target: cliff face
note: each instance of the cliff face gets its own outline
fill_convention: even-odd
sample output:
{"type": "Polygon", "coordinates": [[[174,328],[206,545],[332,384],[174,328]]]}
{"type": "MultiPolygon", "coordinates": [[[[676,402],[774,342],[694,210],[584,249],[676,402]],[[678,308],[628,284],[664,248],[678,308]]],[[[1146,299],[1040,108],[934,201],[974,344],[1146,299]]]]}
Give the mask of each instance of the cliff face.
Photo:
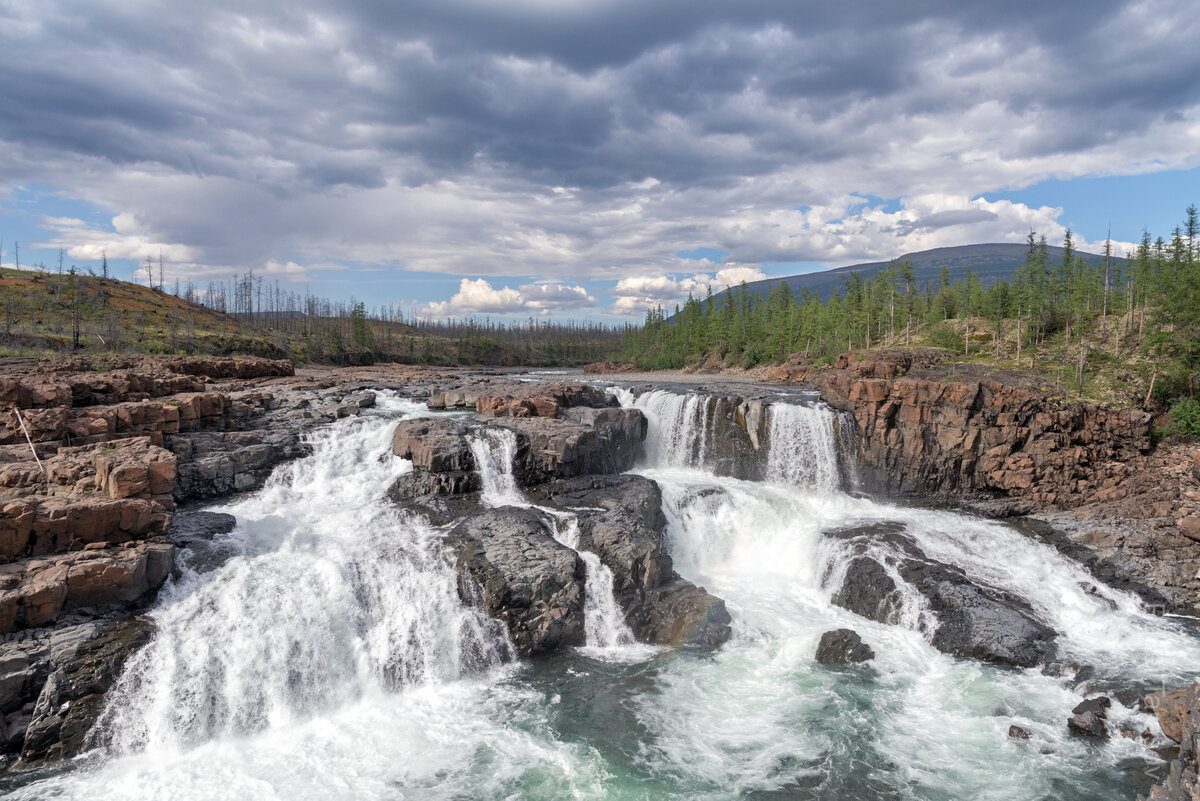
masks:
{"type": "Polygon", "coordinates": [[[853,354],[842,357],[834,366],[816,369],[804,364],[788,364],[773,371],[771,378],[818,389],[825,402],[853,417],[856,436],[855,449],[862,489],[886,494],[973,502],[989,513],[1038,517],[1037,533],[1085,563],[1102,580],[1121,587],[1131,582],[1153,591],[1142,595],[1180,610],[1200,609],[1200,459],[1185,445],[1153,448],[1151,415],[1138,409],[1113,409],[1085,403],[1070,403],[990,377],[965,378],[948,371],[927,369],[938,358],[919,351],[882,352],[856,361],[853,354]]]}
{"type": "Polygon", "coordinates": [[[795,378],[819,389],[826,403],[853,416],[857,435],[856,448],[861,479],[870,490],[913,495],[998,496],[1020,497],[1040,508],[1073,505],[1084,492],[1100,498],[1116,497],[1129,473],[1129,463],[1151,449],[1151,415],[1138,410],[1112,410],[1084,403],[1072,404],[1051,401],[1037,393],[988,380],[949,382],[907,377],[890,365],[866,362],[849,369],[810,372],[795,378]]]}

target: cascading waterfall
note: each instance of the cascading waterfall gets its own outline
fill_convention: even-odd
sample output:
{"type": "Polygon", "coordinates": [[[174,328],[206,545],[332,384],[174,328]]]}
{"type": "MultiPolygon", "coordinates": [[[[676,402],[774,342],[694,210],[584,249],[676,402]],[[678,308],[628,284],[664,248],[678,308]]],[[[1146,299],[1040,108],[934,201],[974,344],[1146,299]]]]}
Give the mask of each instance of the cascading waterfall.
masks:
{"type": "Polygon", "coordinates": [[[766,476],[768,480],[821,492],[835,492],[840,486],[834,412],[822,405],[805,406],[774,402],[769,408],[768,446],[766,476]]]}
{"type": "MultiPolygon", "coordinates": [[[[596,553],[580,549],[578,517],[574,514],[539,506],[534,507],[551,516],[555,539],[578,553],[586,565],[585,598],[585,641],[587,646],[601,651],[624,648],[635,644],[635,639],[613,594],[614,578],[610,569],[602,563],[596,553]]],[[[483,487],[481,499],[488,506],[533,506],[518,486],[513,469],[518,447],[517,435],[512,430],[487,428],[469,434],[468,440],[483,487]]]]}
{"type": "Polygon", "coordinates": [[[277,470],[264,490],[227,508],[240,520],[234,536],[240,553],[210,574],[188,574],[166,591],[153,615],[157,633],[149,646],[133,657],[114,692],[103,723],[117,751],[182,747],[212,739],[280,726],[342,705],[368,691],[443,682],[498,665],[510,651],[498,625],[459,601],[455,577],[432,530],[423,520],[392,508],[382,500],[388,485],[412,465],[389,456],[390,425],[398,415],[424,409],[383,395],[380,401],[381,412],[322,430],[312,436],[313,455],[277,470]]]}
{"type": "Polygon", "coordinates": [[[507,429],[484,428],[473,432],[467,438],[482,485],[482,501],[491,506],[529,506],[517,483],[513,468],[518,448],[517,433],[507,429]]]}
{"type": "Polygon", "coordinates": [[[712,398],[701,394],[684,395],[660,390],[655,390],[635,397],[629,392],[616,393],[623,405],[641,410],[650,423],[650,433],[645,442],[647,464],[704,467],[711,435],[710,421],[712,398]]]}
{"type": "Polygon", "coordinates": [[[587,572],[585,598],[585,641],[588,647],[602,651],[626,648],[635,645],[636,640],[624,617],[624,613],[616,602],[614,594],[614,577],[611,570],[603,564],[595,553],[580,549],[578,517],[573,514],[556,519],[555,539],[578,553],[585,564],[587,572]]]}
{"type": "MultiPolygon", "coordinates": [[[[1200,642],[1191,630],[1145,613],[1134,596],[1101,586],[1077,564],[1001,522],[853,497],[838,490],[835,447],[825,408],[774,404],[765,421],[767,482],[713,476],[703,469],[707,405],[681,395],[617,393],[650,418],[649,446],[664,443],[639,471],[660,483],[668,522],[665,542],[680,574],[727,600],[735,637],[714,654],[676,651],[597,659],[586,649],[512,669],[498,668],[507,647],[501,632],[456,599],[453,574],[430,527],[377,502],[386,486],[408,466],[387,456],[388,425],[380,419],[346,420],[314,438],[315,456],[280,471],[267,488],[226,508],[239,517],[227,564],[205,575],[188,573],[166,590],[154,612],[160,634],[129,666],[106,720],[127,755],[31,778],[0,777],[0,792],[11,798],[143,801],[254,797],[296,801],[371,798],[655,799],[721,801],[750,798],[828,801],[848,798],[1130,801],[1166,768],[1138,737],[1090,741],[1069,735],[1064,721],[1083,696],[1114,688],[1144,690],[1187,683],[1200,677],[1200,642]],[[936,617],[907,585],[892,624],[867,620],[830,603],[856,547],[826,532],[894,521],[926,556],[1022,599],[1059,634],[1060,659],[1091,669],[1087,682],[1051,671],[1008,669],[945,655],[928,642],[936,617]],[[852,627],[877,653],[870,668],[827,668],[812,659],[822,632],[852,627]],[[1031,732],[1029,741],[1009,738],[1010,724],[1031,732]]],[[[514,479],[506,437],[480,433],[474,444],[488,502],[525,501],[514,479]]],[[[604,612],[600,560],[583,553],[588,569],[588,642],[622,641],[616,604],[604,612]]],[[[1159,734],[1153,717],[1114,701],[1109,720],[1159,734]]],[[[578,520],[557,511],[557,537],[577,548],[578,520]]],[[[884,563],[891,544],[882,538],[864,546],[884,563]]],[[[420,408],[380,397],[392,414],[420,408]]]]}

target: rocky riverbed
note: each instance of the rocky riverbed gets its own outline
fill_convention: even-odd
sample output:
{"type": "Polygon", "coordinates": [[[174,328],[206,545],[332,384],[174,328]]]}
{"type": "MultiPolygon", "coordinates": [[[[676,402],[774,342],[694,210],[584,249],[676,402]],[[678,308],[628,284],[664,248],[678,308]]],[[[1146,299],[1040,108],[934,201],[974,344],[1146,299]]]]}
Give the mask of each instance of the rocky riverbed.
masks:
{"type": "MultiPolygon", "coordinates": [[[[665,543],[662,492],[653,480],[624,474],[643,453],[647,422],[638,408],[623,408],[595,385],[550,380],[524,381],[499,373],[403,367],[296,369],[287,361],[161,358],[91,364],[70,360],[14,365],[0,373],[0,636],[0,707],[4,748],[22,769],[70,756],[89,746],[88,733],[126,657],[154,634],[141,612],[173,571],[180,547],[196,559],[222,560],[211,536],[234,525],[231,517],[195,511],[196,504],[259,488],[276,465],[307,454],[306,433],[372,407],[377,390],[392,389],[449,416],[403,420],[394,431],[392,452],[414,465],[388,492],[393,503],[441,525],[459,576],[459,596],[503,624],[518,656],[537,657],[584,644],[587,571],[581,553],[593,554],[612,577],[612,599],[633,636],[644,643],[712,649],[729,640],[731,620],[722,600],[678,575],[665,543]],[[518,504],[493,504],[472,439],[508,436],[518,504]]],[[[674,389],[695,394],[709,432],[694,446],[716,474],[758,480],[774,469],[767,456],[775,432],[764,409],[780,399],[819,397],[840,412],[841,478],[870,493],[956,505],[1017,520],[1028,533],[1087,565],[1099,582],[1136,591],[1163,611],[1196,612],[1200,587],[1200,463],[1189,448],[1151,446],[1149,417],[1139,411],[1056,405],[1022,389],[984,380],[957,382],[921,377],[922,355],[908,353],[816,370],[800,363],[779,369],[768,383],[700,377],[674,389]]],[[[916,588],[940,623],[930,641],[946,654],[998,664],[1059,670],[1055,631],[1022,599],[930,558],[896,523],[827,532],[827,537],[857,554],[832,588],[834,603],[869,620],[892,623],[902,604],[895,580],[916,588]]],[[[1163,731],[1183,744],[1170,781],[1155,791],[1154,799],[1195,799],[1194,690],[1142,701],[1159,715],[1163,731]]],[[[828,662],[868,662],[873,651],[851,630],[837,630],[820,647],[828,662]]],[[[622,373],[611,380],[645,391],[642,377],[622,373]]]]}

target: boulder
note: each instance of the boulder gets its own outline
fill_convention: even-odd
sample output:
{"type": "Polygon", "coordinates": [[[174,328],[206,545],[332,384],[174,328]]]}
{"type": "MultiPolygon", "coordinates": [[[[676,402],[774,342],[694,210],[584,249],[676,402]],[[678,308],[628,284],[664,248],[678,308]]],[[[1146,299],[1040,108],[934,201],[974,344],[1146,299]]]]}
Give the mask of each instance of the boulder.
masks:
{"type": "Polygon", "coordinates": [[[1107,724],[1107,711],[1111,706],[1111,700],[1105,696],[1100,696],[1083,701],[1074,708],[1068,721],[1068,729],[1074,734],[1096,738],[1107,739],[1109,735],[1107,724]]]}
{"type": "Polygon", "coordinates": [[[906,534],[901,524],[887,523],[832,530],[825,535],[849,541],[852,554],[841,585],[834,592],[831,602],[870,619],[895,624],[903,604],[902,590],[893,575],[878,559],[889,560],[895,576],[924,597],[925,606],[937,616],[937,626],[930,638],[932,646],[946,653],[1003,665],[1030,667],[1049,660],[1055,652],[1056,631],[1039,620],[1027,602],[1006,592],[969,578],[961,569],[930,560],[906,534]]]}
{"type": "Polygon", "coordinates": [[[577,412],[578,420],[535,417],[523,418],[497,418],[494,425],[517,431],[520,445],[516,470],[519,482],[525,486],[536,485],[555,478],[566,478],[581,475],[619,473],[630,469],[641,452],[641,444],[647,429],[645,417],[638,409],[588,409],[577,412]]]}
{"type": "Polygon", "coordinates": [[[838,664],[843,665],[860,663],[874,659],[875,652],[861,640],[860,635],[850,629],[838,629],[826,632],[821,636],[815,656],[816,662],[824,664],[838,664]]]}
{"type": "Polygon", "coordinates": [[[436,473],[472,471],[475,467],[473,458],[467,439],[470,427],[459,419],[444,418],[416,418],[400,421],[394,429],[392,451],[395,456],[411,460],[415,470],[436,473]]]}
{"type": "Polygon", "coordinates": [[[1012,739],[1027,740],[1031,739],[1032,735],[1029,730],[1014,724],[1008,728],[1008,737],[1012,739]]]}
{"type": "Polygon", "coordinates": [[[466,603],[479,607],[489,615],[505,624],[518,654],[524,657],[542,655],[565,647],[583,645],[585,641],[584,614],[586,566],[575,552],[555,540],[547,523],[535,509],[503,507],[483,510],[461,522],[448,534],[447,541],[454,555],[459,577],[459,593],[466,603]]]}
{"type": "Polygon", "coordinates": [[[549,482],[532,492],[533,499],[576,512],[579,526],[578,548],[595,553],[613,575],[613,594],[637,640],[647,643],[715,648],[729,640],[731,619],[723,601],[677,575],[662,542],[665,525],[660,487],[652,480],[637,475],[590,475],[549,482]]]}

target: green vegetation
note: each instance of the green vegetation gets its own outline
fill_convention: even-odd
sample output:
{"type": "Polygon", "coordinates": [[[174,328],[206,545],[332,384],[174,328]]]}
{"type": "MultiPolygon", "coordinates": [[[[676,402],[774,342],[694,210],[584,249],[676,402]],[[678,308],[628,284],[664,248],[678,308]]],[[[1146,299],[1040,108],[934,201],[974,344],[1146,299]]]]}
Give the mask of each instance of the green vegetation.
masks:
{"type": "Polygon", "coordinates": [[[893,263],[867,280],[852,272],[826,301],[806,289],[797,296],[782,281],[763,298],[743,287],[702,300],[692,297],[670,317],[660,308],[649,311],[643,327],[627,334],[621,356],[645,369],[678,369],[693,365],[744,367],[783,362],[795,353],[821,364],[849,350],[886,346],[931,345],[958,352],[962,359],[1039,372],[1063,393],[1129,403],[1133,385],[1160,400],[1194,395],[1200,364],[1200,225],[1194,205],[1168,241],[1145,233],[1136,251],[1118,259],[1107,242],[1103,259],[1092,265],[1079,256],[1068,230],[1061,258],[1051,259],[1045,237],[1029,233],[1024,261],[1011,281],[999,280],[986,287],[971,269],[956,277],[944,268],[939,281],[917,286],[910,262],[893,263]]]}
{"type": "Polygon", "coordinates": [[[1187,440],[1195,440],[1200,439],[1200,401],[1192,397],[1184,397],[1179,399],[1171,406],[1170,413],[1171,422],[1165,433],[1187,440]]]}

